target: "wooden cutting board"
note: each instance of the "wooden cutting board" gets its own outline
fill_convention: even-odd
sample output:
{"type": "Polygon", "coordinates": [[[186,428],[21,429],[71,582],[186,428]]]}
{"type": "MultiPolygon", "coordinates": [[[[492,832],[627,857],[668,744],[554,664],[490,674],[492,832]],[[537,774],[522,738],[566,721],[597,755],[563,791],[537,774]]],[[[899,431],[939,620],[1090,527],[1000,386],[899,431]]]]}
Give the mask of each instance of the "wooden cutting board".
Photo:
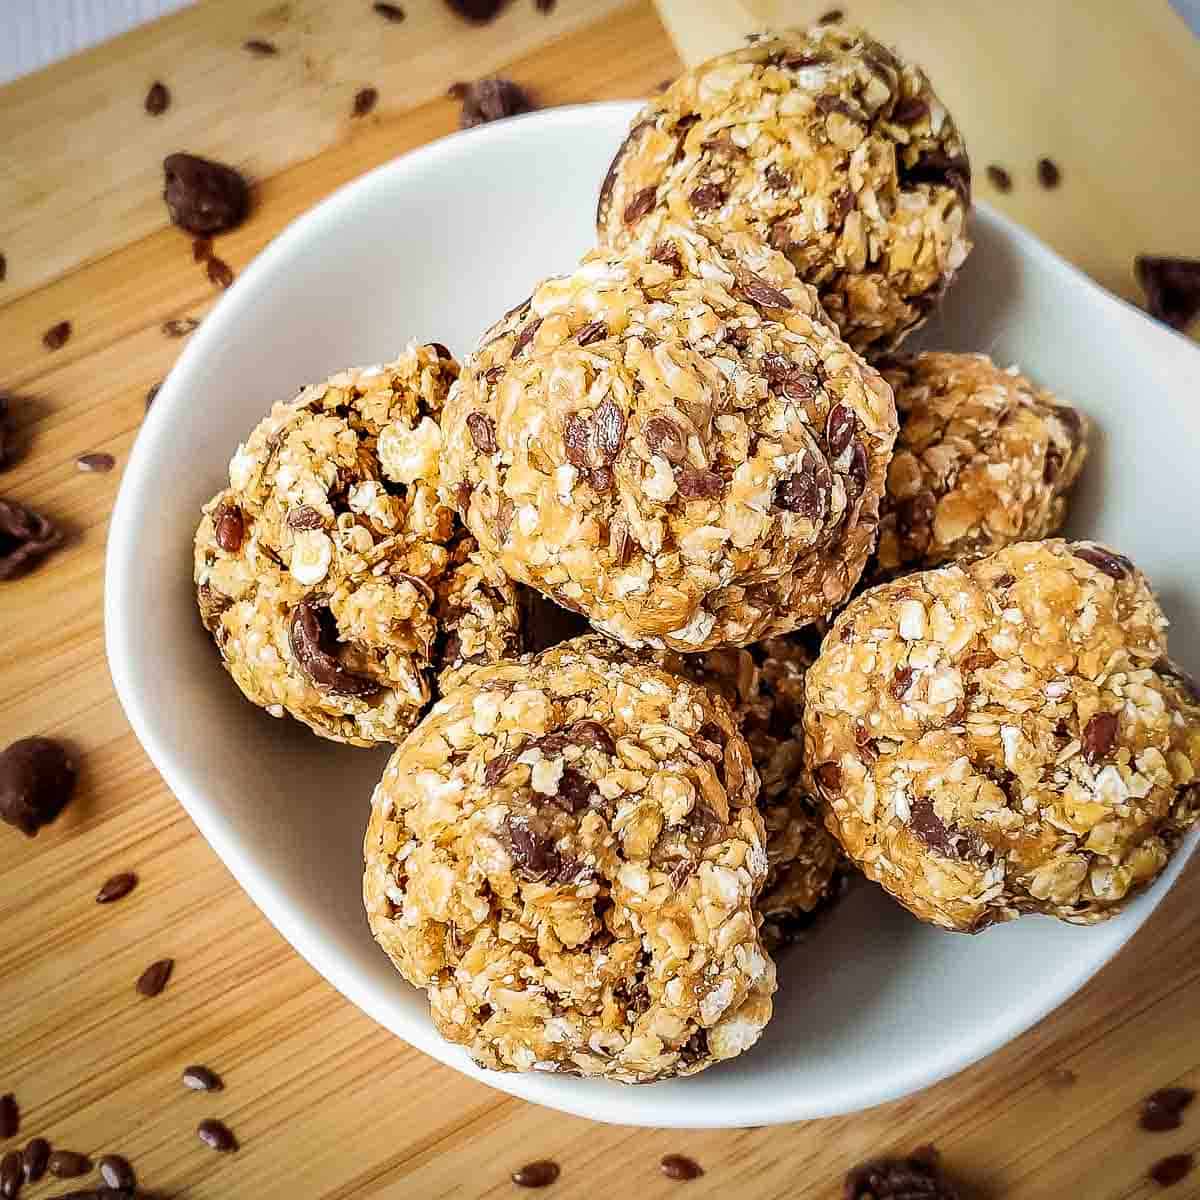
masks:
{"type": "MultiPolygon", "coordinates": [[[[238,272],[287,223],[345,181],[456,126],[448,83],[500,70],[528,86],[543,104],[643,95],[680,66],[674,44],[649,2],[561,0],[548,16],[517,0],[491,26],[467,27],[438,0],[403,0],[407,20],[386,25],[365,0],[213,0],[0,90],[0,242],[8,277],[0,286],[0,389],[14,395],[24,457],[0,481],[0,493],[40,507],[70,530],[66,548],[25,580],[0,585],[0,741],[43,732],[75,742],[83,765],[78,797],[60,820],[32,841],[0,828],[0,1093],[14,1091],[23,1111],[20,1143],[38,1133],[71,1150],[126,1153],[153,1194],[199,1200],[518,1195],[507,1174],[528,1159],[554,1158],[563,1169],[550,1197],[645,1196],[836,1197],[845,1168],[864,1157],[933,1140],[977,1197],[1119,1199],[1157,1194],[1145,1171],[1160,1156],[1200,1148],[1200,1112],[1176,1132],[1151,1136],[1136,1129],[1139,1099],[1163,1084],[1200,1085],[1200,940],[1191,909],[1200,866],[1192,868],[1125,952],[1061,1011],[988,1060],[920,1095],[856,1116],[775,1129],[690,1133],[597,1126],[500,1095],[412,1051],[347,1003],[288,947],[243,895],[170,795],[129,731],[112,692],[101,642],[102,567],[106,522],[149,387],[164,376],[182,345],[161,332],[167,319],[203,316],[219,296],[163,214],[159,160],[180,148],[235,162],[256,181],[254,215],[215,249],[238,272]],[[209,1115],[226,1120],[242,1142],[236,1156],[218,1156],[197,1142],[194,1126],[209,1115]],[[140,970],[164,955],[177,961],[169,987],[153,1000],[133,992],[140,970]],[[220,1071],[227,1088],[211,1097],[184,1091],[179,1072],[196,1061],[220,1071]],[[139,889],[112,907],[93,903],[100,881],[122,869],[139,873],[139,889]],[[706,1170],[686,1186],[663,1179],[657,1162],[664,1153],[691,1154],[706,1170]],[[161,118],[144,114],[143,96],[156,78],[170,86],[173,104],[161,118]],[[87,450],[114,454],[114,473],[85,476],[73,464],[87,450]],[[371,116],[351,119],[352,96],[371,85],[381,97],[371,116]],[[74,333],[60,351],[45,350],[42,332],[69,319],[74,333]],[[273,41],[279,54],[255,59],[241,47],[248,38],[273,41]]],[[[1194,164],[1200,93],[1196,48],[1161,0],[1105,4],[911,0],[903,6],[861,0],[890,39],[945,61],[944,77],[980,161],[1005,161],[1019,184],[1001,203],[1119,290],[1131,290],[1127,260],[1135,249],[1200,254],[1194,164]],[[1062,162],[1065,185],[1053,196],[1034,190],[1031,159],[1045,152],[1062,162]],[[1123,123],[1122,113],[1151,97],[1165,105],[1154,128],[1123,123]],[[1019,12],[1027,38],[997,21],[996,11],[1019,12]],[[910,37],[904,14],[942,23],[910,37]],[[1024,114],[1018,132],[1004,120],[1009,103],[1024,114]]],[[[666,12],[688,56],[719,45],[701,7],[682,0],[666,12]]],[[[1200,1171],[1168,1194],[1200,1195],[1200,1171]]],[[[74,1184],[41,1185],[23,1196],[56,1195],[74,1184]]],[[[798,20],[821,6],[795,4],[798,20]]]]}

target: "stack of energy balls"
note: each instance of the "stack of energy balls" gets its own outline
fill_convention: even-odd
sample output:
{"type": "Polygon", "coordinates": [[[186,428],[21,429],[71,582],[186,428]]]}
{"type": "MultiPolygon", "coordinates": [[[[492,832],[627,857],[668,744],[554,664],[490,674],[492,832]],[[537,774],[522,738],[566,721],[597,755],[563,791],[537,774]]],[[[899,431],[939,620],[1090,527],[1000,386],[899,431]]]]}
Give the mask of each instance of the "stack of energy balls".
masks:
{"type": "Polygon", "coordinates": [[[771,1015],[778,955],[860,870],[924,921],[967,932],[1032,911],[1083,924],[1107,918],[1159,873],[1200,809],[1200,701],[1167,657],[1164,617],[1145,579],[1126,557],[1096,544],[1053,540],[1086,454],[1088,422],[1079,411],[982,355],[893,352],[937,304],[968,252],[969,166],[959,131],[922,72],[857,30],[824,26],[766,36],[684,74],[639,115],[599,190],[598,248],[497,321],[460,369],[441,345],[412,346],[397,362],[341,374],[276,407],[232,457],[229,485],[206,506],[196,539],[195,576],[202,615],[233,678],[250,700],[338,742],[399,744],[372,798],[363,893],[373,934],[407,980],[427,991],[436,1027],[484,1066],[646,1081],[695,1072],[752,1047],[771,1015]]]}

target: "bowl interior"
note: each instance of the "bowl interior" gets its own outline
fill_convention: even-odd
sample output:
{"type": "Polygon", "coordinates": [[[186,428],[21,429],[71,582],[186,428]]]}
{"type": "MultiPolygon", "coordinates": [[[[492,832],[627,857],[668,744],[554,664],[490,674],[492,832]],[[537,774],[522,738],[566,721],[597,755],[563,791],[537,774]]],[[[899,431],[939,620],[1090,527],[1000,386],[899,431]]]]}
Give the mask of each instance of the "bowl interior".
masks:
{"type": "MultiPolygon", "coordinates": [[[[860,885],[809,942],[782,957],[775,1019],[754,1051],[692,1079],[639,1088],[552,1077],[483,1074],[433,1033],[423,996],[403,982],[370,938],[360,903],[361,844],[371,790],[387,754],[333,746],[248,705],[225,675],[196,615],[191,584],[191,540],[200,505],[223,483],[231,450],[275,400],[346,365],[384,361],[411,339],[441,341],[463,356],[490,321],[527,295],[539,277],[568,268],[592,244],[596,189],[635,106],[606,104],[547,111],[450,137],[374,172],[336,194],[281,235],[244,274],[190,342],[155,403],[131,457],[112,522],[106,585],[106,622],[111,671],[132,725],[168,784],[265,914],[334,985],[395,1033],[453,1066],[517,1095],[598,1119],[662,1126],[758,1125],[851,1111],[918,1089],[988,1053],[1043,1016],[1089,978],[1140,925],[1183,862],[1118,920],[1087,930],[1032,918],[968,939],[921,926],[872,885],[860,885]]],[[[920,335],[923,345],[987,351],[1080,403],[1097,422],[1097,439],[1074,512],[1072,531],[1114,542],[1149,572],[1172,619],[1174,656],[1195,670],[1200,622],[1200,543],[1191,530],[1200,490],[1188,449],[1200,443],[1200,408],[1190,393],[1200,360],[1194,347],[1096,288],[1025,233],[982,207],[973,223],[977,245],[939,320],[920,335]]]]}

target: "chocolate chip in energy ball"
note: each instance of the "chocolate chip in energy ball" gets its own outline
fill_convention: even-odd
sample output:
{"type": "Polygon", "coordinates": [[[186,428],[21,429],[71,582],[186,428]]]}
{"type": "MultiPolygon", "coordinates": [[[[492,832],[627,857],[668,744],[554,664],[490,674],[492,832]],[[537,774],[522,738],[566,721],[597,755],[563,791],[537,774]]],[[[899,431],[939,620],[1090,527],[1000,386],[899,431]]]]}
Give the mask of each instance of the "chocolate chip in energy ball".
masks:
{"type": "Polygon", "coordinates": [[[703,1168],[693,1159],[687,1156],[676,1154],[670,1154],[663,1157],[660,1161],[660,1169],[663,1175],[674,1181],[691,1181],[701,1177],[704,1173],[703,1168]]]}
{"type": "Polygon", "coordinates": [[[213,1150],[224,1153],[237,1151],[238,1147],[236,1138],[230,1129],[222,1121],[215,1119],[204,1119],[197,1127],[197,1135],[202,1142],[213,1150]]]}
{"type": "MultiPolygon", "coordinates": [[[[14,742],[0,754],[0,818],[32,838],[41,827],[56,819],[69,800],[75,785],[77,773],[73,759],[61,743],[45,737],[31,737],[14,742]]],[[[0,1111],[5,1107],[5,1102],[0,1102],[0,1111]]]]}
{"type": "Polygon", "coordinates": [[[938,1152],[931,1145],[920,1148],[907,1158],[879,1158],[856,1167],[846,1174],[843,1189],[843,1200],[960,1200],[960,1194],[940,1171],[938,1152]]]}
{"type": "Polygon", "coordinates": [[[1126,577],[1133,569],[1131,561],[1122,555],[1108,551],[1096,546],[1084,544],[1074,544],[1072,548],[1072,555],[1088,563],[1113,579],[1118,581],[1126,577]]]}
{"type": "Polygon", "coordinates": [[[1094,765],[1106,757],[1116,741],[1118,729],[1118,717],[1116,713],[1108,712],[1098,712],[1091,717],[1083,728],[1081,739],[1083,755],[1089,765],[1094,765]]]}
{"type": "Polygon", "coordinates": [[[518,1168],[511,1173],[511,1179],[517,1186],[529,1188],[541,1188],[548,1187],[556,1181],[560,1174],[560,1166],[552,1160],[538,1160],[526,1164],[518,1168]]]}
{"type": "Polygon", "coordinates": [[[465,129],[531,111],[534,107],[532,100],[520,85],[507,78],[487,78],[460,85],[462,108],[459,122],[460,128],[465,129]]]}
{"type": "Polygon", "coordinates": [[[1200,313],[1200,259],[1153,256],[1138,256],[1135,260],[1135,275],[1147,297],[1147,308],[1151,315],[1177,330],[1185,330],[1200,313]]]}
{"type": "Polygon", "coordinates": [[[219,547],[227,553],[235,554],[240,550],[244,536],[244,518],[241,509],[236,505],[227,502],[219,505],[213,519],[215,538],[219,547]]]}
{"type": "Polygon", "coordinates": [[[155,81],[148,90],[144,102],[144,108],[147,114],[154,116],[158,116],[165,112],[170,104],[170,93],[167,87],[160,81],[155,81]]]}
{"type": "Polygon", "coordinates": [[[323,598],[307,597],[296,606],[289,627],[289,641],[293,656],[300,668],[317,687],[332,694],[364,698],[380,691],[380,685],[369,676],[354,673],[341,662],[334,651],[337,642],[335,621],[323,598]]]}
{"type": "Polygon", "coordinates": [[[163,165],[165,180],[163,197],[173,223],[194,234],[208,236],[233,229],[244,220],[249,206],[249,189],[243,177],[231,167],[187,153],[174,153],[165,159],[163,165]]]}
{"type": "Polygon", "coordinates": [[[1158,1090],[1151,1094],[1143,1103],[1139,1124],[1143,1130],[1151,1132],[1165,1132],[1179,1128],[1182,1123],[1182,1113],[1192,1102],[1195,1097],[1195,1091],[1189,1088],[1177,1087],[1166,1087],[1158,1090]]]}

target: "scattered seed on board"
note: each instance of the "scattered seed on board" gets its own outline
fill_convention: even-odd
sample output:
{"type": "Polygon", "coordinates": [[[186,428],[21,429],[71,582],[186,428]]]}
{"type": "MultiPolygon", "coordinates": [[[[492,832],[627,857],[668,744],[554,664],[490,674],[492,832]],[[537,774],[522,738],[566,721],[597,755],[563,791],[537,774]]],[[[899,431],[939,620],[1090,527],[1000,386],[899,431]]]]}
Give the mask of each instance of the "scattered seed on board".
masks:
{"type": "Polygon", "coordinates": [[[192,1090],[209,1092],[223,1090],[223,1083],[219,1076],[208,1068],[202,1065],[192,1065],[185,1068],[182,1075],[182,1080],[186,1087],[192,1090]]]}
{"type": "Polygon", "coordinates": [[[1190,1172],[1194,1164],[1193,1154],[1183,1153],[1165,1157],[1154,1164],[1149,1171],[1149,1178],[1160,1186],[1166,1188],[1182,1181],[1190,1172]]]}
{"type": "Polygon", "coordinates": [[[1192,1102],[1195,1097],[1195,1090],[1179,1087],[1169,1087],[1157,1090],[1144,1100],[1139,1123],[1142,1129],[1151,1132],[1164,1132],[1179,1128],[1182,1123],[1182,1113],[1192,1102]]]}
{"type": "Polygon", "coordinates": [[[50,351],[56,351],[62,348],[70,338],[72,331],[71,321],[61,321],[48,329],[44,334],[42,339],[44,347],[50,351]]]}
{"type": "Polygon", "coordinates": [[[140,976],[136,985],[137,992],[146,997],[155,997],[163,991],[170,977],[173,967],[173,959],[165,958],[152,963],[140,976]]]}
{"type": "Polygon", "coordinates": [[[10,1150],[0,1157],[0,1199],[5,1200],[15,1200],[23,1181],[22,1161],[20,1153],[15,1150],[10,1150]]]}
{"type": "Polygon", "coordinates": [[[115,457],[107,452],[90,452],[78,457],[76,461],[77,468],[82,472],[106,473],[112,470],[115,465],[115,457]]]}
{"type": "Polygon", "coordinates": [[[110,1188],[127,1192],[132,1191],[136,1185],[136,1176],[130,1163],[122,1155],[110,1154],[102,1157],[98,1160],[97,1168],[105,1185],[110,1188]]]}
{"type": "Polygon", "coordinates": [[[19,1111],[15,1096],[11,1093],[0,1094],[0,1140],[7,1139],[15,1136],[19,1129],[19,1111]]]}
{"type": "Polygon", "coordinates": [[[368,87],[360,90],[354,97],[352,112],[352,117],[357,118],[367,115],[375,108],[378,100],[378,90],[372,87],[368,87]]]}
{"type": "Polygon", "coordinates": [[[160,81],[155,81],[148,90],[144,103],[145,111],[152,116],[158,116],[165,112],[170,104],[170,93],[167,87],[160,81]]]}
{"type": "Polygon", "coordinates": [[[529,1163],[513,1171],[511,1175],[512,1182],[518,1186],[530,1188],[541,1188],[549,1186],[556,1181],[560,1173],[560,1167],[556,1162],[549,1160],[538,1160],[529,1163]]]}
{"type": "Polygon", "coordinates": [[[690,1181],[701,1177],[704,1173],[703,1168],[693,1159],[687,1156],[676,1154],[670,1154],[663,1157],[660,1162],[660,1169],[667,1178],[678,1181],[690,1181]]]}
{"type": "Polygon", "coordinates": [[[257,39],[252,39],[243,43],[243,49],[257,57],[270,57],[277,56],[279,52],[276,45],[268,41],[257,39]]]}
{"type": "Polygon", "coordinates": [[[24,1148],[22,1152],[22,1166],[25,1183],[34,1183],[41,1179],[47,1168],[50,1151],[50,1146],[47,1140],[41,1137],[34,1137],[24,1148]]]}
{"type": "Polygon", "coordinates": [[[1050,189],[1056,188],[1061,181],[1061,171],[1054,161],[1045,157],[1038,160],[1037,167],[1037,175],[1039,183],[1045,188],[1050,189]]]}
{"type": "Polygon", "coordinates": [[[232,1131],[221,1121],[214,1119],[206,1119],[197,1126],[197,1135],[203,1143],[218,1152],[235,1152],[238,1148],[238,1143],[232,1131]]]}
{"type": "Polygon", "coordinates": [[[406,16],[405,11],[397,4],[381,2],[373,3],[373,8],[374,12],[388,21],[394,23],[399,23],[405,20],[406,16]]]}
{"type": "Polygon", "coordinates": [[[48,1169],[50,1174],[58,1178],[75,1178],[89,1173],[92,1169],[92,1161],[87,1155],[69,1150],[53,1150],[49,1156],[48,1161],[48,1169]]]}
{"type": "MultiPolygon", "coordinates": [[[[181,318],[165,321],[161,328],[164,335],[171,338],[183,338],[199,327],[200,321],[194,318],[181,318]]],[[[206,259],[211,252],[211,243],[207,243],[207,249],[204,254],[198,257],[197,262],[202,258],[206,259]]],[[[200,239],[197,239],[196,245],[200,244],[200,239]]]]}
{"type": "Polygon", "coordinates": [[[128,895],[136,886],[138,882],[138,876],[132,872],[123,872],[110,877],[102,884],[96,896],[96,903],[105,904],[117,901],[128,895]]]}
{"type": "Polygon", "coordinates": [[[1012,187],[1012,181],[1010,173],[1003,167],[996,164],[987,165],[986,172],[987,177],[996,190],[1003,193],[1008,193],[1012,187]]]}
{"type": "Polygon", "coordinates": [[[153,385],[147,392],[145,398],[145,410],[149,410],[162,385],[161,382],[153,385]]]}

